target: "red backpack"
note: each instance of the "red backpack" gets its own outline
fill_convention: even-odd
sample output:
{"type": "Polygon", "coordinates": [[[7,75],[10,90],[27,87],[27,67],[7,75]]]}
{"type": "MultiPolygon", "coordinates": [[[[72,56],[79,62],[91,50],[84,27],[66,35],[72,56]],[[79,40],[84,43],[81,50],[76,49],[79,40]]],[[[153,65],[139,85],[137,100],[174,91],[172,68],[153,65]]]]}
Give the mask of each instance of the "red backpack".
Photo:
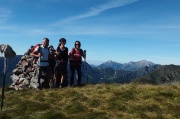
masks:
{"type": "MultiPolygon", "coordinates": [[[[36,44],[35,46],[31,48],[31,53],[38,47],[39,47],[43,44],[36,44]]],[[[33,63],[36,64],[38,60],[39,57],[37,57],[33,56],[33,63]]],[[[38,51],[37,53],[39,53],[38,51]]]]}

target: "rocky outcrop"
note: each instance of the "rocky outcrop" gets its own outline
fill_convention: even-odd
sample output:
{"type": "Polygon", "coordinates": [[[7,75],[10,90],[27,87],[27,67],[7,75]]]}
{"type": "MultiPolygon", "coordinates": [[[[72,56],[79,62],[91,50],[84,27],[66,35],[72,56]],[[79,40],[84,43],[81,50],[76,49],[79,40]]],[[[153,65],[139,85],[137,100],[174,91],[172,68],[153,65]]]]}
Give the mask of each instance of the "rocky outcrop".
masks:
{"type": "Polygon", "coordinates": [[[10,45],[6,44],[8,45],[4,44],[0,44],[0,51],[3,55],[5,57],[9,59],[13,59],[16,55],[16,54],[10,45]]]}

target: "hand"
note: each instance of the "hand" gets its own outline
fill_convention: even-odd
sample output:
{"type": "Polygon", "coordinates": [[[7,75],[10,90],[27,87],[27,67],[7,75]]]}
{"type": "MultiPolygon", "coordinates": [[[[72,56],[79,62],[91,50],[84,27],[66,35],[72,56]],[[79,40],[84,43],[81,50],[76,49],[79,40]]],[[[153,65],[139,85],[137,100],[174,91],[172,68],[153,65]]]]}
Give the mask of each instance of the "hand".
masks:
{"type": "Polygon", "coordinates": [[[84,58],[84,62],[86,62],[86,58],[84,58]]]}
{"type": "Polygon", "coordinates": [[[31,53],[30,55],[32,56],[39,57],[41,56],[41,53],[31,53]]]}
{"type": "Polygon", "coordinates": [[[68,56],[69,55],[70,58],[72,56],[72,52],[69,52],[68,56]]]}
{"type": "Polygon", "coordinates": [[[41,53],[38,53],[37,56],[40,57],[41,57],[41,53]]]}
{"type": "Polygon", "coordinates": [[[56,52],[56,55],[59,55],[60,53],[61,52],[56,52]]]}

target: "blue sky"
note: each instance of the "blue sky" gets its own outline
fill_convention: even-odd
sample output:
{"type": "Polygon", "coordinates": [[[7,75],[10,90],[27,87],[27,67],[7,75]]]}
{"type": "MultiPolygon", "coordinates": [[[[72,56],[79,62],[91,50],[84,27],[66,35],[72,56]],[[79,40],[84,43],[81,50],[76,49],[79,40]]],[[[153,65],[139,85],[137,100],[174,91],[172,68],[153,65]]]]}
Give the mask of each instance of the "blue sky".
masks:
{"type": "Polygon", "coordinates": [[[111,60],[121,63],[126,63],[133,61],[147,60],[159,64],[173,64],[180,65],[180,12],[180,0],[0,0],[0,44],[10,44],[17,54],[24,54],[27,49],[31,46],[42,42],[43,37],[48,37],[50,40],[50,44],[56,48],[59,42],[59,39],[63,37],[67,39],[67,43],[66,46],[71,50],[75,41],[77,40],[81,41],[83,50],[87,49],[87,62],[91,64],[99,64],[106,61],[111,60]]]}

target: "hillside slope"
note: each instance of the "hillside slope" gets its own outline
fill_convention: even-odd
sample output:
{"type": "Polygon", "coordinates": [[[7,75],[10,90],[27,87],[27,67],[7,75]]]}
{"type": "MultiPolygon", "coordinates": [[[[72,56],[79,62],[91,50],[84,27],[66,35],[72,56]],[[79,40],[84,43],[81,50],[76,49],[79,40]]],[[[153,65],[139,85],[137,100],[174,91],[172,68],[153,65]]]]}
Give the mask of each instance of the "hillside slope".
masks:
{"type": "Polygon", "coordinates": [[[161,68],[143,77],[133,80],[133,83],[150,84],[168,84],[179,83],[180,85],[180,66],[174,65],[166,65],[161,68]]]}
{"type": "Polygon", "coordinates": [[[176,119],[180,118],[180,85],[163,85],[159,86],[147,85],[138,85],[132,84],[128,85],[112,84],[99,84],[97,85],[87,85],[82,87],[68,88],[37,91],[33,89],[29,89],[18,91],[6,89],[5,95],[4,106],[3,110],[0,115],[0,119],[10,118],[17,119],[29,119],[27,118],[34,119],[93,119],[141,119],[176,119]]]}
{"type": "MultiPolygon", "coordinates": [[[[18,55],[14,58],[13,59],[13,60],[9,62],[8,61],[8,65],[6,73],[6,85],[10,85],[12,83],[12,79],[9,77],[12,75],[12,71],[16,68],[16,66],[20,60],[22,56],[23,55],[18,55]]],[[[3,74],[4,66],[4,58],[2,57],[0,57],[0,88],[2,85],[3,74]]]]}

